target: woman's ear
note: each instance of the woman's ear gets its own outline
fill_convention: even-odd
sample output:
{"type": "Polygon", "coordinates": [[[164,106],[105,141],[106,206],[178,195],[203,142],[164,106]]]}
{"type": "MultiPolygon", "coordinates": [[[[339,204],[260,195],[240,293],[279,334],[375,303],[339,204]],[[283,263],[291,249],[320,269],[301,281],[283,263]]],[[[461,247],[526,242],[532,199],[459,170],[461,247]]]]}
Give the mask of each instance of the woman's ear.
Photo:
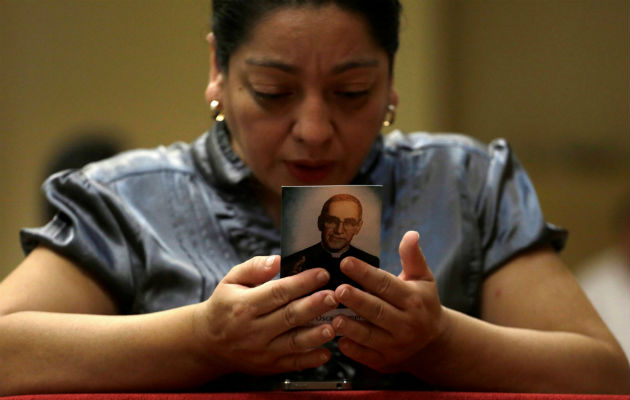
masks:
{"type": "Polygon", "coordinates": [[[223,82],[224,77],[223,73],[218,66],[216,56],[216,42],[213,33],[209,33],[206,38],[209,45],[209,53],[210,57],[209,64],[209,79],[207,87],[205,91],[205,96],[208,103],[213,100],[217,100],[221,101],[222,96],[223,82]]]}
{"type": "Polygon", "coordinates": [[[393,105],[393,106],[397,107],[399,102],[399,98],[398,94],[396,90],[393,86],[393,82],[392,85],[390,89],[389,100],[389,104],[393,105]]]}

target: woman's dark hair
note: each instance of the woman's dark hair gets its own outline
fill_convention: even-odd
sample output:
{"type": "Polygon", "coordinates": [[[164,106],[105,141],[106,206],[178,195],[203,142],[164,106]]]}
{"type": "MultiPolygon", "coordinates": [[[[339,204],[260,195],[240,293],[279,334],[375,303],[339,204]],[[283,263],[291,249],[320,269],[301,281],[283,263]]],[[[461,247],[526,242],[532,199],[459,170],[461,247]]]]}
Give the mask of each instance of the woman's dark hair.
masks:
{"type": "Polygon", "coordinates": [[[230,57],[241,44],[246,41],[251,30],[262,17],[279,8],[310,6],[320,7],[331,4],[365,18],[374,39],[387,53],[391,69],[396,51],[399,45],[399,31],[401,7],[399,0],[212,0],[212,21],[211,26],[216,42],[216,57],[219,70],[227,71],[230,57]]]}

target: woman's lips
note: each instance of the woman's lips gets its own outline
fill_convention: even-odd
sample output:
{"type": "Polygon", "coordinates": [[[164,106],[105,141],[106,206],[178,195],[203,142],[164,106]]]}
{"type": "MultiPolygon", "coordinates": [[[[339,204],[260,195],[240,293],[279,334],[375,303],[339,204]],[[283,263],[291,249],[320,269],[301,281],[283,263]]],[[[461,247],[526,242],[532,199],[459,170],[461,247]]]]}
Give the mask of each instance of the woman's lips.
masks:
{"type": "Polygon", "coordinates": [[[289,161],[285,163],[291,175],[304,184],[315,184],[325,179],[331,172],[334,167],[334,162],[324,162],[302,161],[289,161]]]}

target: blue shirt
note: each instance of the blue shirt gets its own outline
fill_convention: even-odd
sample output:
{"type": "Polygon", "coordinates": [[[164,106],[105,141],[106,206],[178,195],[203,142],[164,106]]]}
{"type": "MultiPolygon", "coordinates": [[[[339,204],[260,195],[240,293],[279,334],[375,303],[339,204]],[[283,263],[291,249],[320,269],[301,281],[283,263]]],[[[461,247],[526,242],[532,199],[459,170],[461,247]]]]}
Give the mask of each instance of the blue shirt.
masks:
{"type": "MultiPolygon", "coordinates": [[[[59,211],[45,227],[21,230],[21,241],[26,254],[40,244],[70,258],[106,288],[116,300],[121,314],[146,313],[199,302],[208,298],[219,282],[232,267],[256,255],[280,254],[280,233],[253,194],[254,175],[231,149],[225,124],[219,123],[192,144],[177,143],[167,147],[127,152],[110,159],[88,165],[82,169],[55,174],[42,186],[50,203],[59,211]]],[[[401,271],[398,249],[400,238],[407,230],[417,230],[425,257],[435,276],[442,305],[478,317],[482,281],[520,251],[548,243],[559,249],[565,244],[566,232],[544,221],[533,186],[506,142],[499,139],[486,146],[468,137],[457,135],[404,134],[395,132],[376,139],[353,183],[383,185],[380,267],[396,275],[401,271]]],[[[354,388],[426,388],[422,382],[408,374],[382,375],[343,356],[334,341],[327,344],[333,355],[328,363],[318,368],[289,374],[292,379],[325,380],[342,376],[353,380],[354,388]]],[[[240,375],[227,375],[209,384],[209,390],[271,388],[288,376],[260,378],[240,375]]]]}
{"type": "MultiPolygon", "coordinates": [[[[53,175],[43,186],[47,198],[58,211],[53,220],[43,227],[21,230],[21,242],[26,253],[41,244],[73,260],[107,288],[116,300],[122,313],[146,313],[203,301],[209,297],[218,283],[232,267],[256,255],[280,254],[280,233],[252,193],[253,174],[232,150],[224,123],[220,123],[191,144],[180,143],[149,150],[134,150],[74,171],[66,171],[53,175]]],[[[441,301],[446,306],[478,317],[481,284],[485,278],[517,253],[540,244],[550,243],[560,250],[567,233],[545,222],[532,184],[506,142],[499,139],[486,146],[468,137],[457,135],[405,134],[395,132],[377,138],[353,183],[384,185],[381,237],[381,267],[396,275],[401,271],[397,245],[407,230],[417,230],[425,257],[436,278],[441,301]]]]}

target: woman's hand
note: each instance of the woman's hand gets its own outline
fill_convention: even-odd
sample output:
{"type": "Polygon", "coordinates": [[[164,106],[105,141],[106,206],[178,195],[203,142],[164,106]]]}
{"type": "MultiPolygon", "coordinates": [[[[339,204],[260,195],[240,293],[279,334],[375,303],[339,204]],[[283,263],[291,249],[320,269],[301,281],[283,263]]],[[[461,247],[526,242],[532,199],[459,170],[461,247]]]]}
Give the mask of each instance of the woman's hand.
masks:
{"type": "Polygon", "coordinates": [[[409,369],[421,351],[447,333],[447,313],[443,312],[433,276],[418,245],[419,236],[417,232],[407,232],[402,238],[399,250],[403,271],[397,278],[384,270],[375,268],[355,258],[345,258],[341,264],[341,271],[362,286],[363,290],[347,285],[340,285],[335,292],[340,302],[364,318],[364,321],[358,321],[342,316],[336,316],[332,323],[337,333],[344,336],[339,341],[339,349],[349,357],[374,369],[384,372],[393,372],[409,369]]]}
{"type": "Polygon", "coordinates": [[[196,331],[200,333],[209,352],[210,362],[220,365],[226,373],[239,372],[257,375],[263,375],[316,367],[326,362],[330,356],[329,350],[317,347],[335,338],[335,332],[330,324],[308,327],[302,326],[325,312],[335,308],[338,304],[332,291],[320,291],[307,295],[327,283],[330,275],[323,269],[311,269],[298,274],[276,280],[271,280],[279,271],[281,259],[277,256],[255,257],[233,268],[219,284],[196,318],[196,331]]]}

